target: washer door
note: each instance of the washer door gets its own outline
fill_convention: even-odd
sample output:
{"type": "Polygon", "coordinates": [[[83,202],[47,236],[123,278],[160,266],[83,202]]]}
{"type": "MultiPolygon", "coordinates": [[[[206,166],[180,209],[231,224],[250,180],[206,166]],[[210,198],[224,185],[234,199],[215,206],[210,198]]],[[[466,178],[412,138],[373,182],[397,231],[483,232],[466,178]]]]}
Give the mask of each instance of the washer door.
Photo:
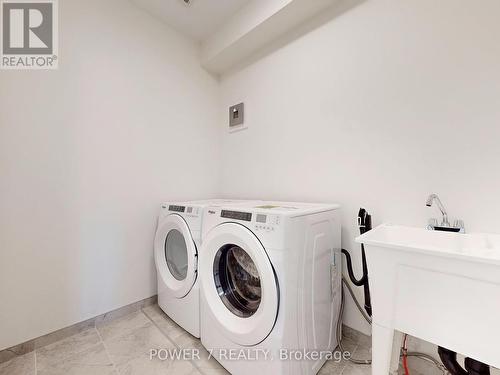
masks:
{"type": "Polygon", "coordinates": [[[174,297],[181,298],[187,295],[193,286],[196,279],[197,271],[197,250],[188,226],[183,218],[176,214],[171,214],[164,219],[159,225],[156,233],[155,242],[155,260],[158,276],[166,286],[169,293],[174,297]]]}
{"type": "Polygon", "coordinates": [[[270,260],[264,248],[256,236],[248,228],[236,223],[224,223],[212,229],[204,240],[202,246],[202,256],[200,265],[201,273],[200,277],[207,307],[212,313],[222,333],[232,341],[240,345],[249,346],[255,345],[261,342],[269,335],[273,328],[277,318],[279,303],[278,283],[270,260]]]}

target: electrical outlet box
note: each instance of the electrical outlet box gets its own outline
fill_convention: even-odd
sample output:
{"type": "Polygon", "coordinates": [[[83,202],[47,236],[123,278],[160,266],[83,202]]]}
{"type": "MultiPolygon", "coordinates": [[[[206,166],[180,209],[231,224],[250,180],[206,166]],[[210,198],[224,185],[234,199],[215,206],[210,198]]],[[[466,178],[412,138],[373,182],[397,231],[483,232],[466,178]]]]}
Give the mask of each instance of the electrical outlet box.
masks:
{"type": "Polygon", "coordinates": [[[244,121],[244,103],[240,103],[229,107],[229,125],[230,129],[237,126],[243,125],[244,121]]]}

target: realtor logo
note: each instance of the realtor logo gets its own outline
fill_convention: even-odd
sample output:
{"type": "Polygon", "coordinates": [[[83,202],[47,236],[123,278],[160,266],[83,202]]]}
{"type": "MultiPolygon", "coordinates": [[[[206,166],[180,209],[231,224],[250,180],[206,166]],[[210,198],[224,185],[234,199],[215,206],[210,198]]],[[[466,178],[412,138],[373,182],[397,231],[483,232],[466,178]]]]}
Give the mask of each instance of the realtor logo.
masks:
{"type": "Polygon", "coordinates": [[[57,0],[0,0],[1,16],[1,45],[0,68],[5,69],[56,69],[58,65],[57,24],[57,0]]]}

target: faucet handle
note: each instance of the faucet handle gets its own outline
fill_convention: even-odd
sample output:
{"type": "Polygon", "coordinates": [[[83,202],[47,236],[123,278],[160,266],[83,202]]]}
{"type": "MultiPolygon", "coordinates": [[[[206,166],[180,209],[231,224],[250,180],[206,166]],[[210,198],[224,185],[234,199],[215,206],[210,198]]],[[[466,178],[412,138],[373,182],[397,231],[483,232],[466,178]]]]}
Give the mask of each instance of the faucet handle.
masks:
{"type": "Polygon", "coordinates": [[[430,218],[428,222],[428,229],[433,230],[437,225],[438,227],[438,220],[435,218],[430,218]]]}

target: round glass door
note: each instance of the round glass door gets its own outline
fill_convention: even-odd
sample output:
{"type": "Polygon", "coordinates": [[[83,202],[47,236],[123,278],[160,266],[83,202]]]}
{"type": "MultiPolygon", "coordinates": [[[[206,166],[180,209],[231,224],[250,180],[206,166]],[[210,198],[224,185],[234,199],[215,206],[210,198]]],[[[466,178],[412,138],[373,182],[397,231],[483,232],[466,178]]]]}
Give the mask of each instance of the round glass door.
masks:
{"type": "Polygon", "coordinates": [[[253,315],[259,307],[261,300],[261,281],[257,267],[248,253],[239,246],[232,244],[228,244],[219,249],[215,257],[213,267],[215,283],[217,292],[225,306],[234,314],[243,318],[247,318],[253,315]]]}
{"type": "Polygon", "coordinates": [[[155,263],[158,273],[159,287],[174,298],[182,298],[187,295],[195,283],[197,276],[197,251],[196,246],[186,222],[183,218],[176,214],[172,214],[160,219],[155,238],[154,251],[155,263]]]}
{"type": "Polygon", "coordinates": [[[178,229],[172,229],[167,235],[164,248],[165,250],[165,259],[170,272],[175,279],[181,281],[186,278],[188,269],[188,253],[185,239],[183,234],[178,229]]]}
{"type": "Polygon", "coordinates": [[[255,345],[263,341],[271,332],[277,319],[279,304],[279,290],[278,281],[271,260],[259,239],[245,226],[235,223],[223,223],[216,226],[209,231],[204,239],[200,253],[200,271],[199,275],[202,289],[202,301],[209,323],[215,325],[218,331],[233,342],[240,345],[249,346],[255,345]]]}

